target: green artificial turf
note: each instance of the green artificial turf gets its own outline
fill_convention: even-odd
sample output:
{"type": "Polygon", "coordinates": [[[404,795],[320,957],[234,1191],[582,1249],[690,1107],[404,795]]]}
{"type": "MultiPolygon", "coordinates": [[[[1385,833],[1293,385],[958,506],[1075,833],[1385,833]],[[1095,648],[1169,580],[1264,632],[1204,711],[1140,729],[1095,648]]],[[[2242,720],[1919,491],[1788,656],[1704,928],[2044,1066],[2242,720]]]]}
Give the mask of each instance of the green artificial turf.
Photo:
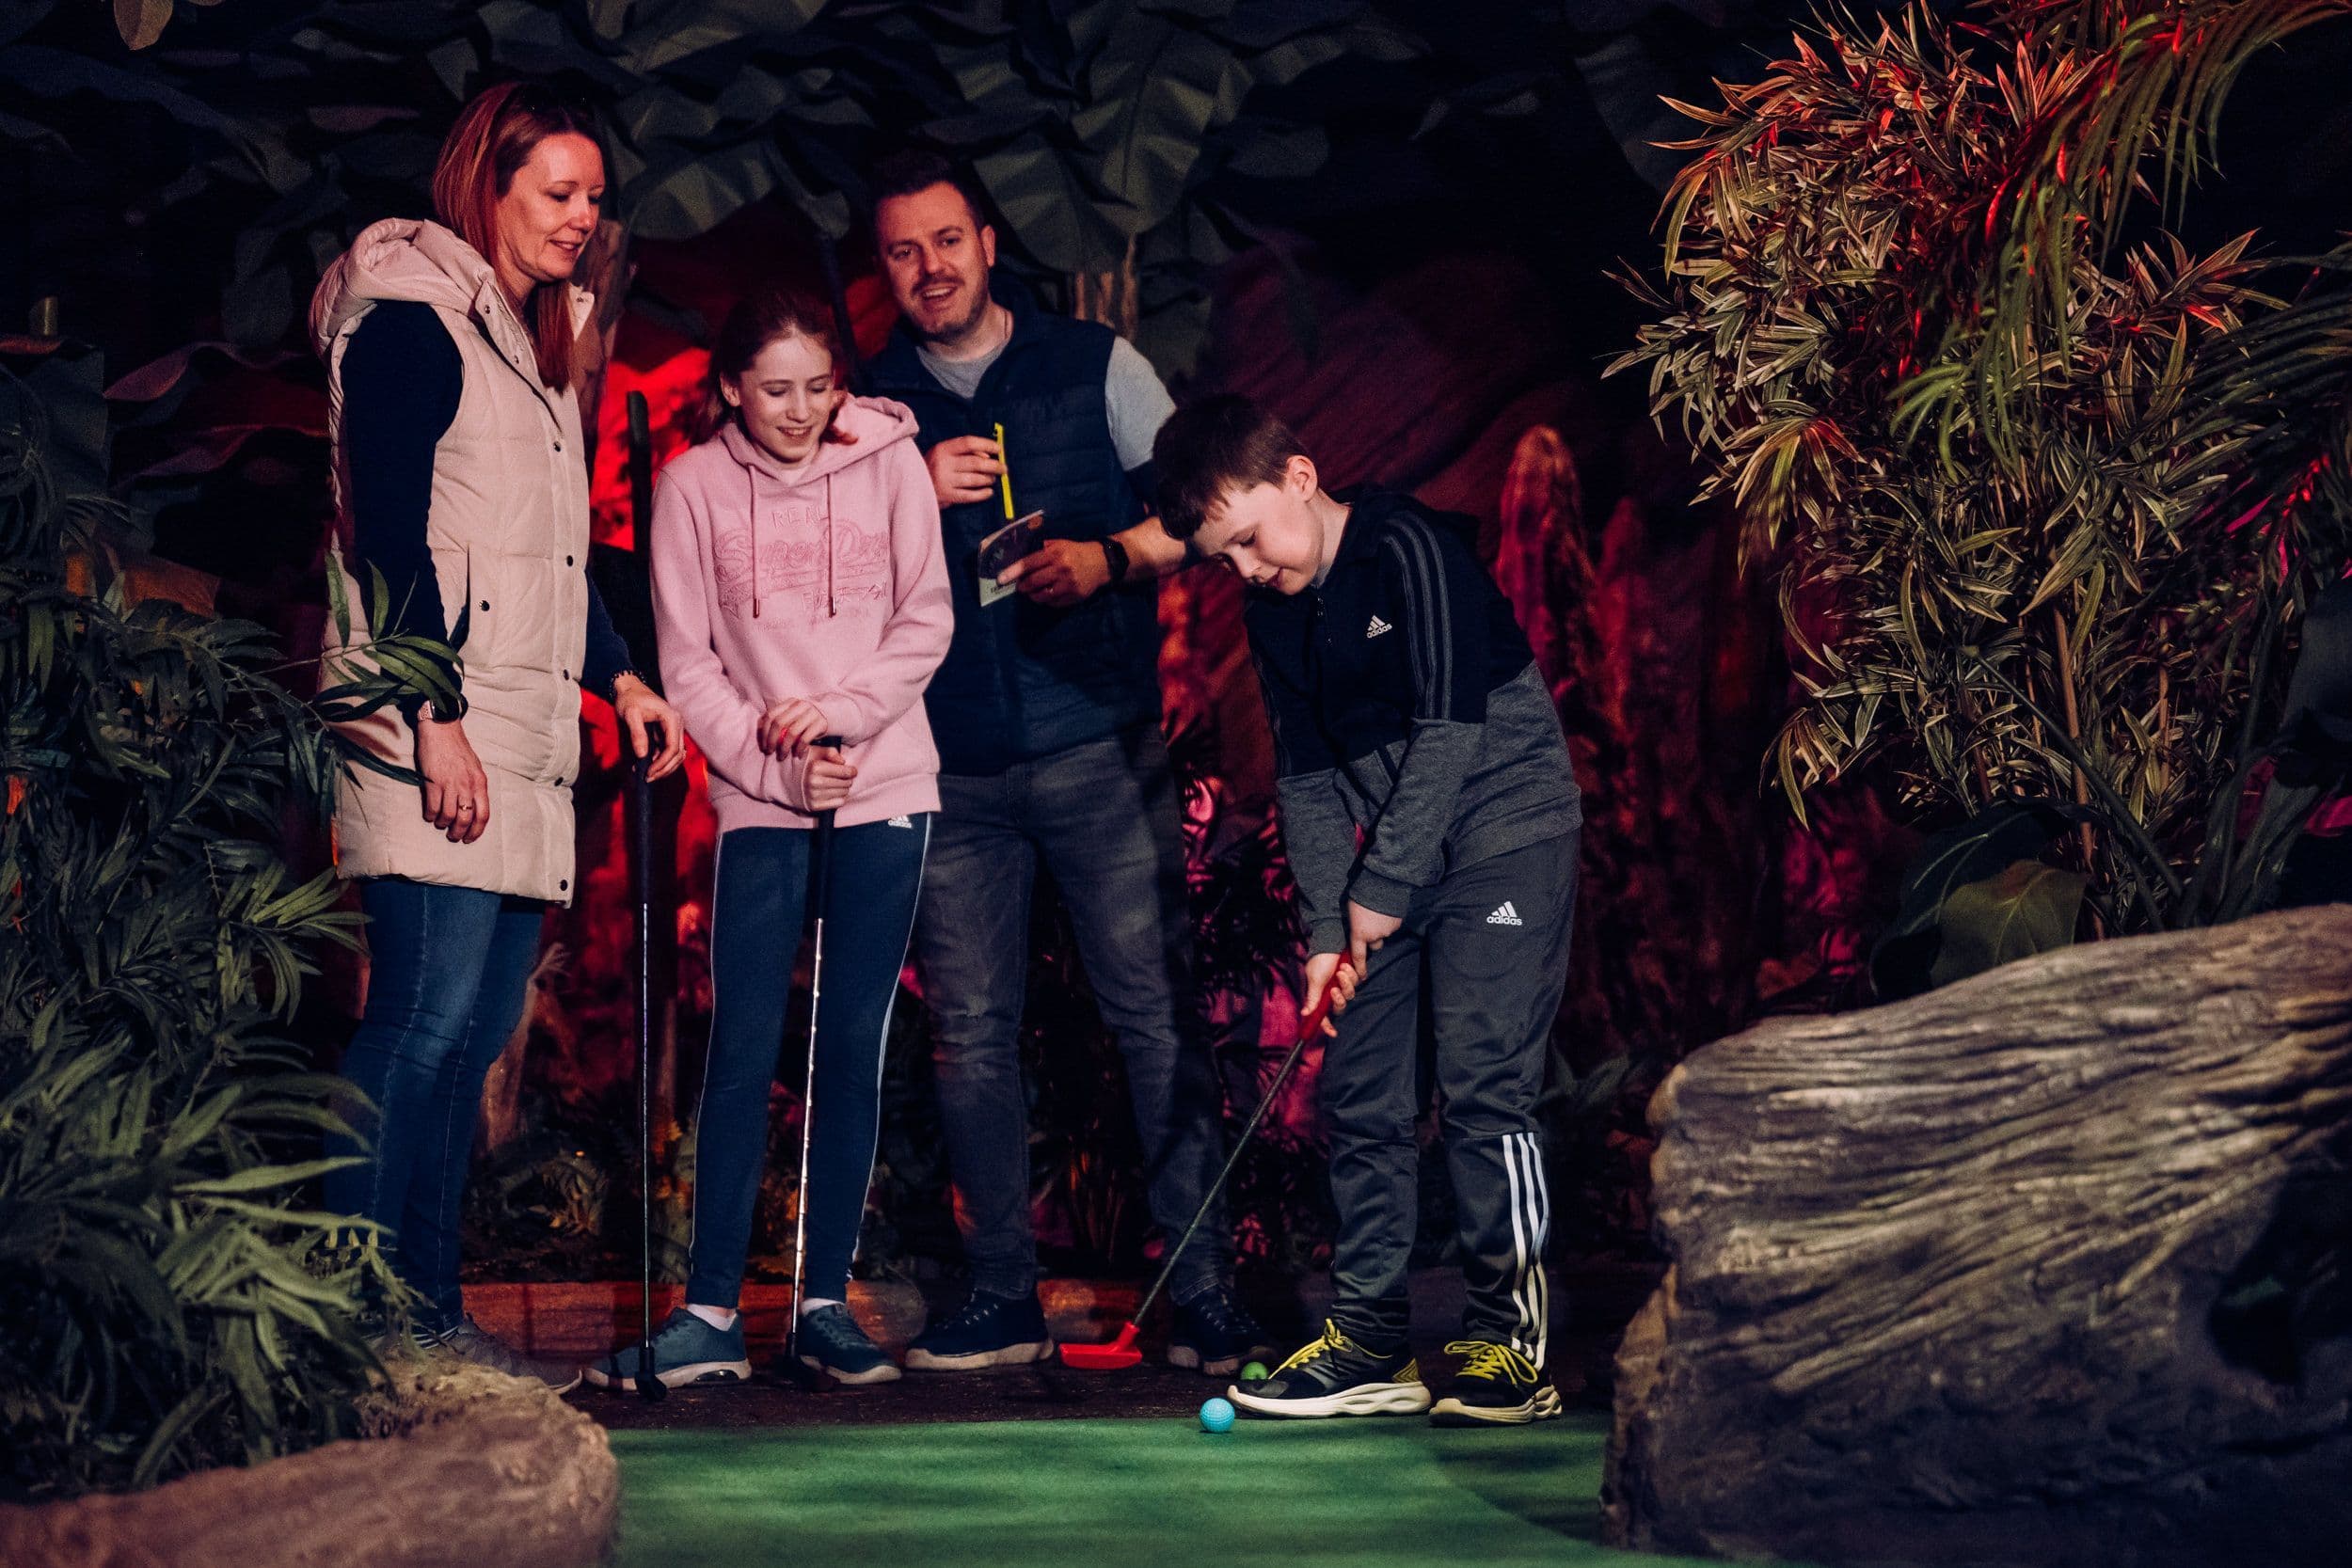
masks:
{"type": "Polygon", "coordinates": [[[1663,1568],[1693,1560],[1615,1552],[1597,1544],[1604,1418],[1590,1415],[1517,1430],[1442,1431],[1415,1420],[1246,1421],[1216,1436],[1184,1419],[1095,1419],[717,1431],[623,1431],[611,1435],[622,1467],[623,1568],[691,1563],[706,1568],[795,1563],[921,1565],[1217,1565],[1233,1562],[1550,1564],[1595,1568],[1663,1568]]]}

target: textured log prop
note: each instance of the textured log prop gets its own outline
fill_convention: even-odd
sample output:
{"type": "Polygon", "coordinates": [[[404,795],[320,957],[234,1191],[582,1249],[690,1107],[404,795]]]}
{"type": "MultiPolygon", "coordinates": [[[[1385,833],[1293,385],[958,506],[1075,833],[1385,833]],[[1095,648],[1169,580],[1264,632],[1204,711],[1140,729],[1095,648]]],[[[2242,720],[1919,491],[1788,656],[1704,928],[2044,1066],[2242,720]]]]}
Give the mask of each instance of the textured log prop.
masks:
{"type": "Polygon", "coordinates": [[[1624,1342],[1604,1502],[1611,1539],[1638,1548],[1835,1561],[2342,1564],[2352,1529],[2352,907],[2275,913],[2216,929],[2087,945],[2029,959],[1896,1006],[1841,1016],[1776,1021],[1699,1051],[1673,1074],[1654,1102],[1657,1222],[1674,1265],[1624,1342]]]}
{"type": "Polygon", "coordinates": [[[615,1537],[619,1489],[616,1465],[602,1427],[544,1388],[478,1368],[422,1377],[410,1370],[365,1415],[373,1434],[244,1468],[208,1471],[142,1493],[85,1497],[40,1507],[0,1507],[0,1564],[61,1568],[441,1568],[495,1564],[501,1568],[591,1568],[609,1560],[615,1537]]]}

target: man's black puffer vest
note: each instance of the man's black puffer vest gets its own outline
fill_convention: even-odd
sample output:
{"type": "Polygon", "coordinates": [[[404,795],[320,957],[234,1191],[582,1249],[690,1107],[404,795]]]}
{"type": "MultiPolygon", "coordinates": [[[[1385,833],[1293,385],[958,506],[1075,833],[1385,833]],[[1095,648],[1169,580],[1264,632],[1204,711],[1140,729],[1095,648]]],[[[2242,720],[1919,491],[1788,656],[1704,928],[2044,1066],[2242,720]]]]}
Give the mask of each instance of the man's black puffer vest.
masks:
{"type": "MultiPolygon", "coordinates": [[[[926,694],[928,717],[946,773],[987,775],[1156,719],[1159,712],[1157,593],[1150,582],[1107,591],[1074,608],[1053,610],[1021,596],[980,605],[976,553],[980,540],[1006,523],[1001,492],[986,500],[943,507],[943,531],[955,600],[955,626],[949,651],[926,694]]],[[[992,437],[1001,422],[1016,515],[1041,510],[1049,538],[1097,540],[1141,521],[1147,508],[1120,466],[1110,434],[1104,385],[1115,334],[1100,325],[1044,314],[1008,289],[997,296],[1015,315],[1012,336],[969,401],[955,396],[929,372],[903,323],[866,371],[867,390],[909,404],[919,421],[922,449],[961,435],[992,437]]]]}

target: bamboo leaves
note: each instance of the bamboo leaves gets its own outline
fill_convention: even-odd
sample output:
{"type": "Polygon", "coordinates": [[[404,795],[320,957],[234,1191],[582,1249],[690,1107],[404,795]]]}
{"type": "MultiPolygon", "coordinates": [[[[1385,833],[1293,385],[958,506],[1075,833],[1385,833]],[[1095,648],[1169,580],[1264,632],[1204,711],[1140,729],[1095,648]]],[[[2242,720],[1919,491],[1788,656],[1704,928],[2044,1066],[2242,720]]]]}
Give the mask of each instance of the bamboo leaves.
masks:
{"type": "Polygon", "coordinates": [[[1668,198],[1663,281],[1641,287],[1659,313],[1613,370],[1648,365],[1654,414],[1675,418],[1701,455],[1704,491],[1727,497],[1743,516],[1743,558],[1775,572],[1804,700],[1776,740],[1770,770],[1791,800],[1875,753],[1894,765],[1904,797],[1920,809],[1979,811],[2010,798],[2084,795],[2107,822],[2076,866],[2139,927],[2236,903],[2183,899],[2219,797],[2236,787],[2275,715],[2301,611],[2352,554],[2352,248],[2285,267],[2261,261],[2248,235],[2199,256],[2166,235],[2110,254],[2129,205],[2180,199],[2184,172],[2203,165],[2221,95],[2249,54],[2341,7],[2290,0],[2147,6],[2023,1],[1996,8],[1982,48],[1962,48],[1923,4],[1886,26],[1828,23],[1753,84],[1725,86],[1668,198]]]}

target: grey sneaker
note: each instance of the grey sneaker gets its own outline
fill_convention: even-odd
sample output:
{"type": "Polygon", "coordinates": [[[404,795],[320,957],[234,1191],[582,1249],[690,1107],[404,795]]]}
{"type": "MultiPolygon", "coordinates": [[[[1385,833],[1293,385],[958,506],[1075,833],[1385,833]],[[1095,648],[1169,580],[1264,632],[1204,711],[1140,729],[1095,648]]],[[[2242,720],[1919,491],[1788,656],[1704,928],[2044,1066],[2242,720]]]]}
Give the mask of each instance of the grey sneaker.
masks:
{"type": "Polygon", "coordinates": [[[394,1327],[380,1320],[362,1326],[361,1331],[371,1350],[386,1368],[426,1366],[450,1359],[439,1348],[437,1337],[405,1323],[394,1327]]]}
{"type": "MultiPolygon", "coordinates": [[[[651,1346],[654,1376],[667,1387],[691,1384],[748,1381],[753,1370],[746,1354],[740,1315],[729,1328],[721,1330],[681,1307],[672,1312],[654,1335],[651,1346]]],[[[584,1370],[584,1377],[595,1386],[636,1390],[642,1347],[634,1342],[584,1370]]]]}
{"type": "Polygon", "coordinates": [[[900,1378],[902,1370],[865,1335],[845,1306],[834,1305],[818,1308],[800,1319],[794,1348],[800,1361],[845,1385],[879,1384],[900,1378]]]}
{"type": "Polygon", "coordinates": [[[537,1381],[558,1395],[567,1392],[581,1380],[579,1368],[528,1357],[480,1326],[469,1314],[452,1327],[435,1334],[416,1333],[416,1342],[427,1353],[437,1353],[524,1379],[537,1381]]]}

